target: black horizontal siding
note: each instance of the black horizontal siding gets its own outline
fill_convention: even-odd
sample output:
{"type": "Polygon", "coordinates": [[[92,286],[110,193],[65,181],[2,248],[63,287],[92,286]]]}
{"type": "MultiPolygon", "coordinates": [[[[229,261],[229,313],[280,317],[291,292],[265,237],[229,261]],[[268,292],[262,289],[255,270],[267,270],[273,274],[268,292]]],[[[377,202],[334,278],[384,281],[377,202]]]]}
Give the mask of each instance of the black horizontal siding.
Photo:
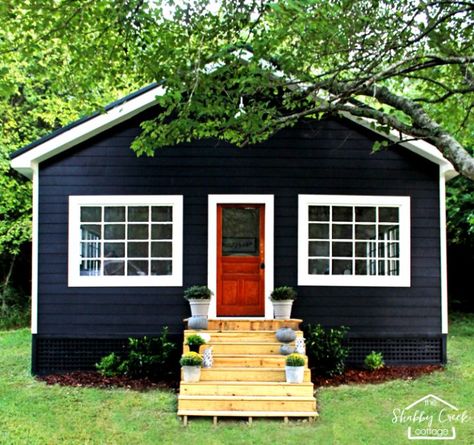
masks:
{"type": "Polygon", "coordinates": [[[354,334],[438,334],[441,328],[440,297],[438,167],[400,147],[372,154],[370,150],[375,138],[371,132],[349,122],[335,119],[301,124],[283,131],[264,143],[241,149],[212,141],[201,141],[159,150],[154,158],[137,158],[129,147],[138,132],[140,119],[136,118],[40,165],[39,248],[39,334],[56,336],[101,337],[157,334],[163,325],[169,325],[172,334],[182,330],[182,320],[189,315],[188,305],[182,298],[182,288],[68,288],[67,283],[67,259],[68,195],[87,195],[179,194],[184,196],[184,286],[207,282],[207,206],[209,194],[273,194],[275,198],[275,284],[297,285],[297,194],[403,195],[411,197],[412,268],[410,288],[299,287],[293,315],[311,323],[349,326],[354,334]]]}

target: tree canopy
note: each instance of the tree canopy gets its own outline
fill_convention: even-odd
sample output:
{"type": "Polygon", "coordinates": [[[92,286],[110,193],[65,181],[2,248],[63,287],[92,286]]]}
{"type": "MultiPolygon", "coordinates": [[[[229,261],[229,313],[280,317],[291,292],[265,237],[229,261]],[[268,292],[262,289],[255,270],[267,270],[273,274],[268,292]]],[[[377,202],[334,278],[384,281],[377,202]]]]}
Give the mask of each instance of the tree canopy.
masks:
{"type": "MultiPolygon", "coordinates": [[[[474,179],[473,143],[474,139],[474,2],[447,0],[279,0],[47,0],[5,1],[0,3],[0,143],[2,176],[0,187],[3,199],[0,226],[0,246],[14,251],[16,241],[29,237],[28,184],[8,170],[7,155],[16,148],[127,92],[153,81],[163,82],[167,93],[159,99],[162,112],[153,119],[142,124],[143,132],[132,144],[137,154],[153,155],[161,147],[193,139],[213,137],[242,146],[264,140],[283,127],[292,125],[302,117],[320,118],[340,112],[370,119],[380,131],[394,130],[406,140],[423,139],[435,145],[465,178],[474,179]]],[[[473,182],[460,179],[449,197],[454,216],[470,226],[474,211],[466,195],[473,196],[473,182]]]]}

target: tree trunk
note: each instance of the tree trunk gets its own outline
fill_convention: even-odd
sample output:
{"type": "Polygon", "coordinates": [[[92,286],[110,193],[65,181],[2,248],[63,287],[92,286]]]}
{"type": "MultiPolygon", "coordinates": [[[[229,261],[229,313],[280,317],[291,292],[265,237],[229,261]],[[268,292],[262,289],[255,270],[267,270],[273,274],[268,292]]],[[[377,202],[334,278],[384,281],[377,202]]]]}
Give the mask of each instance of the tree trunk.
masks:
{"type": "Polygon", "coordinates": [[[5,313],[7,309],[7,305],[6,296],[5,294],[9,285],[13,270],[16,258],[16,255],[13,255],[10,262],[7,274],[6,274],[4,279],[1,285],[0,297],[1,301],[1,310],[0,312],[5,313]]]}

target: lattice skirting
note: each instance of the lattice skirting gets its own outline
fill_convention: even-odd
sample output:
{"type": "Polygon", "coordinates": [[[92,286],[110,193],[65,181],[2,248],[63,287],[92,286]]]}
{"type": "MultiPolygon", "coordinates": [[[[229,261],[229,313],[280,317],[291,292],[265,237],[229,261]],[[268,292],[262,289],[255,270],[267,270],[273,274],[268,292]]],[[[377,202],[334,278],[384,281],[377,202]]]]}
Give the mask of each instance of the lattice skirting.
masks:
{"type": "MultiPolygon", "coordinates": [[[[95,364],[104,356],[112,352],[119,353],[126,353],[128,340],[117,338],[69,338],[45,337],[38,335],[33,335],[33,348],[32,373],[37,374],[47,374],[79,370],[95,370],[95,364]]],[[[382,353],[387,364],[405,364],[446,363],[446,337],[441,335],[430,337],[351,337],[346,340],[350,350],[347,364],[362,364],[365,356],[373,350],[382,353]]]]}
{"type": "Polygon", "coordinates": [[[350,347],[349,356],[347,360],[348,364],[362,364],[364,359],[371,351],[383,352],[384,361],[388,364],[433,364],[446,363],[446,335],[438,335],[440,336],[418,337],[351,337],[347,339],[346,344],[350,347]]]}

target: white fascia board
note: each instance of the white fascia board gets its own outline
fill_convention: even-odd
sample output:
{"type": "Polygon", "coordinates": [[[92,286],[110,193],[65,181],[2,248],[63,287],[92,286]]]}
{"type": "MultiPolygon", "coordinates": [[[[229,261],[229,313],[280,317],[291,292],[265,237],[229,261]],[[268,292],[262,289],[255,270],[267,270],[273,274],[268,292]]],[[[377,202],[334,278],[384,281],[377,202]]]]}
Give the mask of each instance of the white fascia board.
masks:
{"type": "Polygon", "coordinates": [[[85,141],[102,132],[136,115],[157,103],[156,96],[162,96],[165,92],[165,88],[159,86],[153,89],[119,105],[106,112],[84,122],[50,139],[13,159],[11,163],[12,168],[25,175],[31,178],[32,174],[32,164],[44,161],[80,143],[85,141]]]}
{"type": "Polygon", "coordinates": [[[340,115],[384,137],[398,144],[424,158],[441,166],[444,170],[446,179],[449,180],[458,175],[458,174],[454,167],[441,153],[435,146],[423,140],[416,140],[407,142],[403,142],[399,135],[395,130],[391,130],[388,134],[378,130],[371,125],[376,121],[365,118],[357,117],[352,115],[348,112],[340,112],[340,115]]]}

